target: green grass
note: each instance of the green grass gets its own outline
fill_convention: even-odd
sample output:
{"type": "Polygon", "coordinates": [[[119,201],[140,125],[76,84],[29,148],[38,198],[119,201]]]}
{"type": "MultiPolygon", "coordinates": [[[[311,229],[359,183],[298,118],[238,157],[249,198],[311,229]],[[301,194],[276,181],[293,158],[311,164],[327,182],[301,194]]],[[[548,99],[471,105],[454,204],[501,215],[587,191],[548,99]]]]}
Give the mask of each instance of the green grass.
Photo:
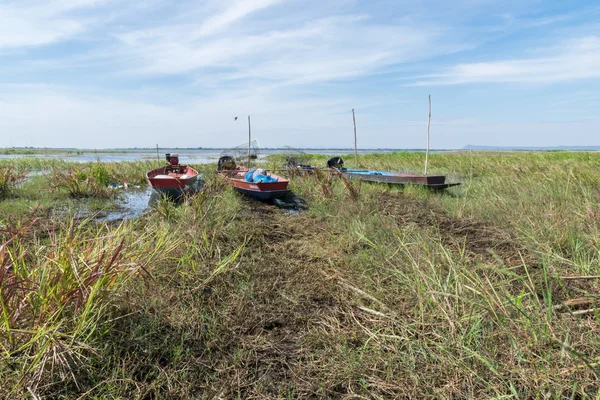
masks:
{"type": "Polygon", "coordinates": [[[92,154],[123,153],[130,152],[136,150],[104,149],[97,150],[89,149],[57,149],[53,148],[15,147],[11,147],[7,148],[0,148],[0,154],[9,155],[34,155],[38,156],[51,155],[71,155],[92,154]]]}
{"type": "MultiPolygon", "coordinates": [[[[263,398],[598,398],[600,363],[600,312],[596,310],[600,288],[598,279],[564,279],[571,276],[600,275],[600,154],[565,152],[464,152],[430,155],[430,173],[442,173],[463,184],[442,194],[415,187],[397,188],[340,179],[327,173],[292,176],[291,189],[309,206],[305,212],[290,214],[273,206],[245,200],[211,173],[215,165],[197,166],[206,176],[205,190],[180,205],[161,200],[149,214],[128,223],[104,224],[64,217],[60,221],[49,210],[62,206],[68,212],[76,207],[66,188],[53,190],[43,174],[20,185],[0,205],[5,245],[0,256],[3,309],[0,343],[5,356],[0,363],[0,397],[21,398],[263,398]],[[35,225],[29,216],[38,203],[35,225]]],[[[423,153],[397,153],[359,156],[360,166],[373,169],[422,172],[423,153]]],[[[97,166],[96,162],[79,166],[99,181],[118,178],[142,183],[146,162],[97,166]]],[[[46,172],[74,165],[54,162],[36,166],[46,172]]],[[[265,166],[280,170],[284,156],[270,156],[265,166]]],[[[327,156],[308,156],[308,163],[324,166],[327,156]]],[[[92,197],[99,208],[111,201],[92,197]]]]}

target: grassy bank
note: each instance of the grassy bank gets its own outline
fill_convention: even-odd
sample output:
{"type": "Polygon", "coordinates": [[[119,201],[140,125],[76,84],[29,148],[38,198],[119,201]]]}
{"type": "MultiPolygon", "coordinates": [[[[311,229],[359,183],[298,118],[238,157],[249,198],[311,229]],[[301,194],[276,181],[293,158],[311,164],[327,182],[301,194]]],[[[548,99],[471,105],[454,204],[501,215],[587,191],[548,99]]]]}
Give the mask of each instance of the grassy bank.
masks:
{"type": "Polygon", "coordinates": [[[35,155],[43,156],[48,155],[64,155],[66,156],[88,154],[107,154],[111,153],[114,154],[125,153],[138,150],[133,149],[129,150],[123,149],[71,149],[49,148],[21,147],[5,147],[0,149],[0,154],[7,155],[22,155],[26,156],[35,155]]]}
{"type": "MultiPolygon", "coordinates": [[[[56,219],[44,212],[72,200],[72,192],[41,175],[16,186],[0,204],[3,245],[0,256],[3,317],[0,321],[0,398],[285,398],[597,398],[600,355],[597,302],[600,282],[583,276],[599,275],[600,154],[554,152],[550,153],[463,153],[430,156],[430,173],[444,173],[463,185],[442,194],[411,187],[400,189],[336,179],[326,173],[292,177],[291,187],[308,209],[299,213],[243,199],[209,172],[214,166],[201,166],[207,174],[205,190],[180,206],[161,200],[150,213],[130,222],[102,224],[87,220],[56,219]]],[[[360,165],[374,169],[421,171],[423,154],[413,153],[359,156],[360,165]]],[[[148,166],[141,163],[105,167],[107,174],[94,172],[94,163],[83,166],[86,177],[135,180],[148,166]]],[[[281,168],[283,156],[271,156],[265,163],[272,169],[281,168]]],[[[324,166],[327,156],[308,156],[307,162],[324,166]]],[[[47,172],[72,165],[40,166],[47,172]]]]}

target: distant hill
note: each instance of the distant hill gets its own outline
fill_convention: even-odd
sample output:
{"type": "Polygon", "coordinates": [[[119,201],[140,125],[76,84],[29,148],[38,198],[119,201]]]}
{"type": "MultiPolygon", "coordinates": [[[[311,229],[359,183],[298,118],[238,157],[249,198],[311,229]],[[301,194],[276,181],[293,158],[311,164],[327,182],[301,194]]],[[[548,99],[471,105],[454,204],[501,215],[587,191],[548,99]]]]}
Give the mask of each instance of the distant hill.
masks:
{"type": "Polygon", "coordinates": [[[532,146],[488,146],[472,145],[468,145],[464,147],[463,146],[463,150],[484,150],[489,151],[493,150],[506,151],[513,151],[517,150],[528,151],[555,151],[559,150],[566,151],[600,151],[600,146],[552,146],[546,147],[538,146],[540,147],[532,146]]]}

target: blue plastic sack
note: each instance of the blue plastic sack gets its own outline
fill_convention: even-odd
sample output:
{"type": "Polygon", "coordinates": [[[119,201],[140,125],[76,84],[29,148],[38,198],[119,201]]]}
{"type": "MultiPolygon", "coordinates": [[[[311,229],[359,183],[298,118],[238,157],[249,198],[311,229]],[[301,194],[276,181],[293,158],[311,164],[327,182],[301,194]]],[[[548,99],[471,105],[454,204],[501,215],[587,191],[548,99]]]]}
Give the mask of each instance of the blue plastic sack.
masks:
{"type": "Polygon", "coordinates": [[[254,177],[254,182],[257,183],[264,183],[277,182],[277,179],[270,176],[266,175],[259,174],[254,177]]]}
{"type": "Polygon", "coordinates": [[[245,176],[245,181],[247,182],[258,183],[264,183],[277,182],[278,180],[268,175],[262,174],[258,174],[254,176],[256,169],[252,169],[247,172],[245,176]]]}
{"type": "Polygon", "coordinates": [[[256,169],[252,169],[248,171],[245,176],[245,181],[248,182],[253,182],[253,174],[255,173],[256,169]]]}

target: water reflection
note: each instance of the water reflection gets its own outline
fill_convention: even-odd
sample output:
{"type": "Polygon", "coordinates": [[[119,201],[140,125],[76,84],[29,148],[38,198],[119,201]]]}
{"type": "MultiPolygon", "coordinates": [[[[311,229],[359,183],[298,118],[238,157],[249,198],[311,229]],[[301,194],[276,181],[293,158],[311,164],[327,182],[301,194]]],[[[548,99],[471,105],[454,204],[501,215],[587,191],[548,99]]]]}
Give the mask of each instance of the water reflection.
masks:
{"type": "Polygon", "coordinates": [[[96,221],[103,222],[111,222],[138,218],[144,214],[149,208],[158,201],[159,197],[157,193],[149,188],[145,190],[135,190],[125,191],[119,195],[118,206],[120,207],[116,210],[107,212],[95,218],[96,221]]]}

